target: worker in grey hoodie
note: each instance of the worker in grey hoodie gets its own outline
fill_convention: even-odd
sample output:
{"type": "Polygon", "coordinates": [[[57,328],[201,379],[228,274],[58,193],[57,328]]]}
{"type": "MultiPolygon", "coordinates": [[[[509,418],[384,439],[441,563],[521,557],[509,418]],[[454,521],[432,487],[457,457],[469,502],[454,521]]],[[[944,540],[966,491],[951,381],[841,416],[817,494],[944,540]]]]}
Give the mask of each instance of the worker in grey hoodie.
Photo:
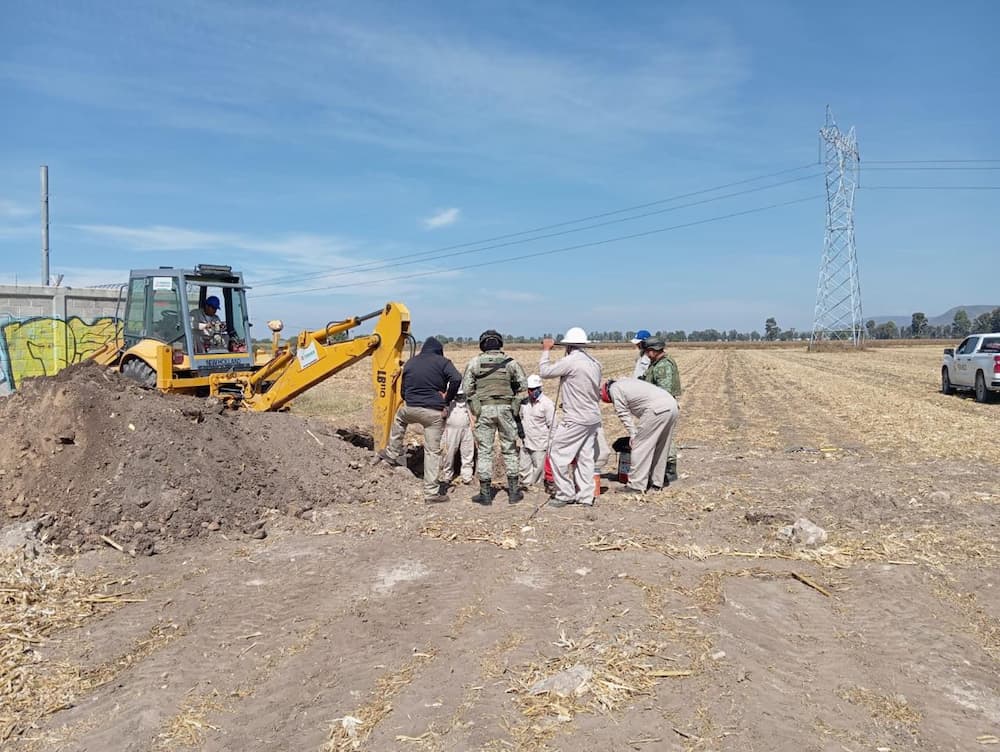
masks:
{"type": "Polygon", "coordinates": [[[378,459],[392,466],[403,465],[403,440],[407,426],[415,422],[424,428],[424,487],[425,501],[432,503],[447,501],[447,497],[438,479],[441,456],[441,441],[447,415],[447,407],[455,397],[461,385],[462,377],[451,361],[443,356],[443,346],[435,337],[428,337],[423,344],[420,353],[405,363],[402,372],[402,403],[395,414],[389,442],[386,448],[378,453],[378,459]]]}

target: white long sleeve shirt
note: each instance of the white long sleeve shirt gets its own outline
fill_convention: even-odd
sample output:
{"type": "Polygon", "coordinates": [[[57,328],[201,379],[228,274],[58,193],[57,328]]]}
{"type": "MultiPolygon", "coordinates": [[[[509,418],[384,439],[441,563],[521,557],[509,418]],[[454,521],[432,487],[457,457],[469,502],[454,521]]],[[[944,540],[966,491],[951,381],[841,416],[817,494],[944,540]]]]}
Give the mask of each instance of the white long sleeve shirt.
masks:
{"type": "Polygon", "coordinates": [[[632,377],[638,379],[642,377],[651,364],[650,358],[647,355],[643,354],[636,360],[632,377]]]}
{"type": "Polygon", "coordinates": [[[613,382],[609,390],[615,412],[629,432],[630,436],[634,437],[636,430],[635,418],[640,418],[647,410],[659,414],[669,411],[678,412],[677,402],[669,392],[650,383],[632,378],[623,378],[613,382]]]}
{"type": "Polygon", "coordinates": [[[452,402],[446,421],[446,428],[450,428],[459,429],[470,426],[470,417],[467,403],[464,399],[460,401],[456,400],[452,402]]]}
{"type": "Polygon", "coordinates": [[[543,350],[539,364],[539,373],[542,378],[561,378],[561,389],[560,396],[564,422],[590,426],[601,424],[600,403],[600,387],[602,375],[602,368],[600,363],[582,349],[575,349],[555,363],[550,362],[550,350],[543,350]]]}
{"type": "Polygon", "coordinates": [[[523,442],[526,449],[533,451],[547,451],[551,428],[555,418],[555,405],[551,399],[542,393],[537,401],[531,402],[529,397],[521,404],[520,415],[525,435],[523,442]]]}

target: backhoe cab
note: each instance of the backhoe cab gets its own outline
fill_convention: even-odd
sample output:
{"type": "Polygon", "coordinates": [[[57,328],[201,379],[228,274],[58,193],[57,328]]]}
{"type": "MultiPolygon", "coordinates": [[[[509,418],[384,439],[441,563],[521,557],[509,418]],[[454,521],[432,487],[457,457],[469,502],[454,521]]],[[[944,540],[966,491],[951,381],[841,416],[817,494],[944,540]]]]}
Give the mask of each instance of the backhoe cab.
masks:
{"type": "Polygon", "coordinates": [[[280,321],[267,322],[274,338],[271,352],[253,355],[243,278],[229,266],[201,264],[192,270],[169,268],[132,270],[127,288],[122,336],[92,355],[97,362],[120,369],[123,374],[164,392],[218,397],[232,407],[258,411],[279,410],[295,397],[360,359],[372,358],[373,428],[375,449],[386,446],[394,414],[401,401],[402,354],[408,342],[413,351],[409,310],[402,304],[394,301],[368,314],[328,323],[323,329],[300,332],[294,348],[278,346],[278,333],[283,329],[280,321]],[[373,333],[346,339],[347,331],[378,316],[373,333]],[[218,302],[214,316],[205,304],[218,302]]]}
{"type": "Polygon", "coordinates": [[[254,359],[247,345],[249,338],[249,323],[242,275],[225,266],[201,264],[190,270],[168,268],[132,270],[128,283],[123,330],[124,350],[120,362],[121,372],[149,386],[159,386],[176,392],[207,393],[211,391],[211,375],[234,371],[247,372],[255,370],[254,359]],[[208,299],[219,300],[216,315],[219,322],[198,328],[198,321],[208,299]],[[160,368],[163,347],[168,349],[170,369],[160,368]]]}

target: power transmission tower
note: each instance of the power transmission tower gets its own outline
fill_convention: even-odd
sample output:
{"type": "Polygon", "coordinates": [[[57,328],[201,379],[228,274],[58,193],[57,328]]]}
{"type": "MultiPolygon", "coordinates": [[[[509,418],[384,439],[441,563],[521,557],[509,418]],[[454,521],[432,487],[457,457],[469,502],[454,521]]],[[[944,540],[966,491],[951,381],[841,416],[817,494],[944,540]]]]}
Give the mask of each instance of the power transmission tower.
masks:
{"type": "Polygon", "coordinates": [[[864,337],[860,283],[854,232],[854,196],[859,183],[860,161],[854,127],[846,135],[840,131],[827,105],[825,126],[820,129],[821,148],[825,165],[825,178],[827,202],[826,227],[810,347],[822,340],[838,340],[851,341],[854,346],[862,345],[864,337]]]}

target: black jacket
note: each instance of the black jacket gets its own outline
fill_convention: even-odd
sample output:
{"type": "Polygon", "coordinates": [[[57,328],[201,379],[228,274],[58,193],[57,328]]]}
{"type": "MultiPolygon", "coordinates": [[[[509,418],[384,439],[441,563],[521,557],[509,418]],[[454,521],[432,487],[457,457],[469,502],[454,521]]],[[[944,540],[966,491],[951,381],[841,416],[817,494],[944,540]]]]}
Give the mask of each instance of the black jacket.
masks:
{"type": "Polygon", "coordinates": [[[461,384],[462,377],[452,362],[443,356],[443,346],[435,337],[429,337],[425,341],[419,354],[407,361],[404,365],[402,375],[402,396],[406,404],[411,407],[421,407],[442,410],[451,402],[461,384]]]}

